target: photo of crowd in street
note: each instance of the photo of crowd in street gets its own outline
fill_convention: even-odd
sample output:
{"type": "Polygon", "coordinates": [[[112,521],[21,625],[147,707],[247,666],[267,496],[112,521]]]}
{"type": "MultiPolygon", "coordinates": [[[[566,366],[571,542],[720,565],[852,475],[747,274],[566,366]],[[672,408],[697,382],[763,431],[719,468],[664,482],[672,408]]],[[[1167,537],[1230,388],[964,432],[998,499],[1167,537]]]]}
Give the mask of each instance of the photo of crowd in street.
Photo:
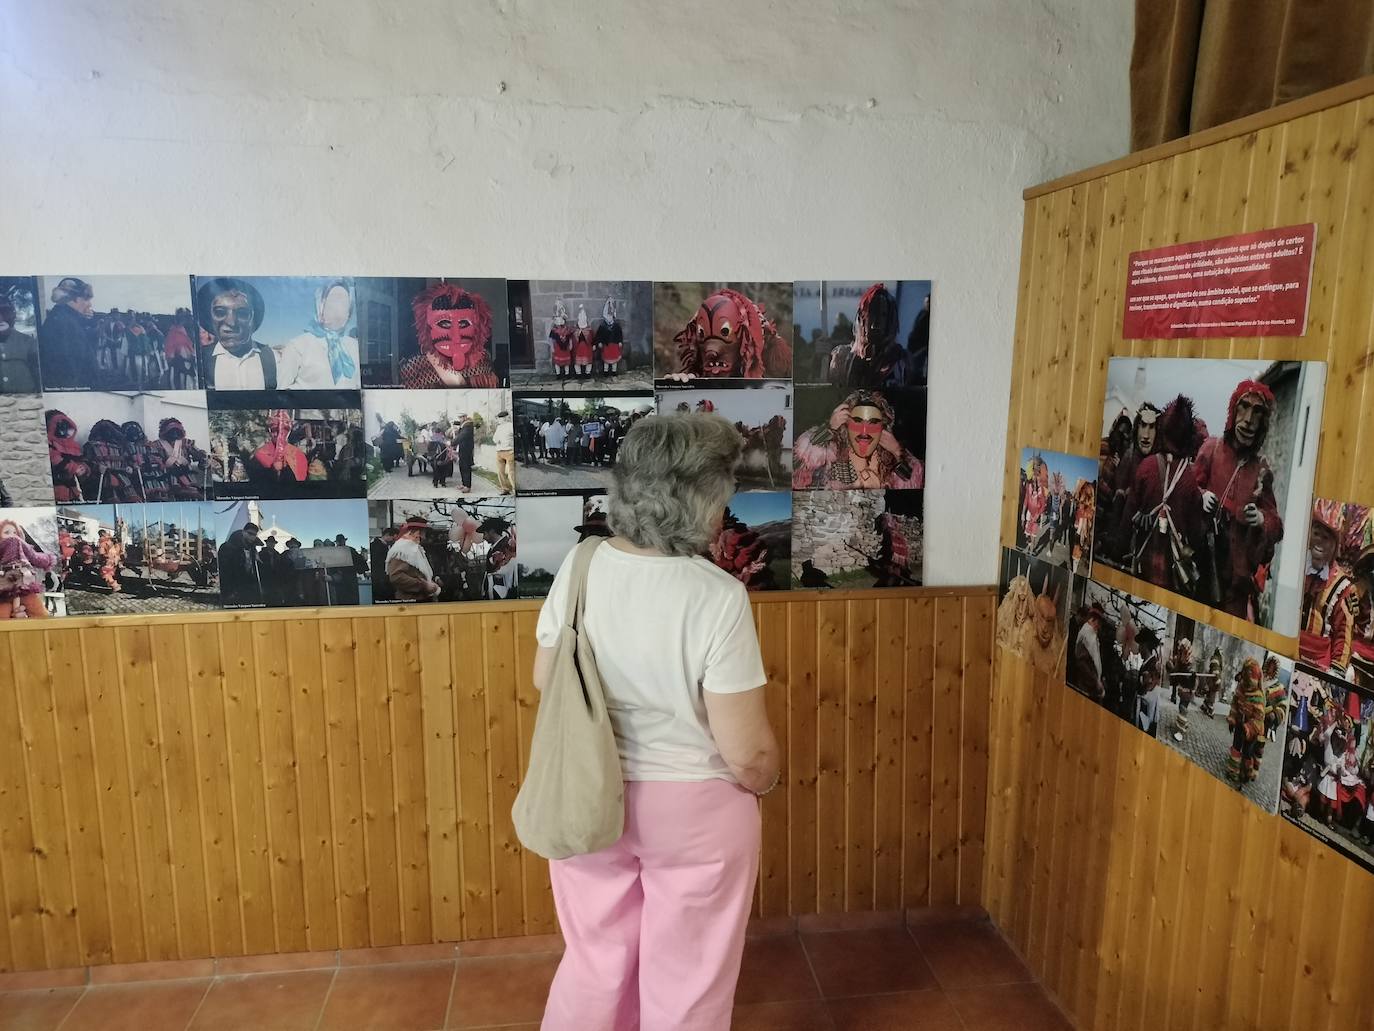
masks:
{"type": "Polygon", "coordinates": [[[451,498],[468,495],[514,494],[516,470],[510,391],[495,389],[452,389],[444,390],[371,390],[363,392],[363,419],[370,450],[367,469],[367,495],[374,499],[451,498]]]}
{"type": "Polygon", "coordinates": [[[741,437],[743,449],[736,475],[739,490],[775,490],[788,488],[791,482],[792,454],[792,391],[784,384],[762,383],[728,389],[704,389],[663,386],[657,391],[657,409],[660,414],[703,412],[714,413],[734,424],[741,437]]]}
{"type": "Polygon", "coordinates": [[[196,501],[174,501],[157,503],[61,505],[56,509],[59,567],[69,615],[103,615],[193,612],[216,608],[220,603],[217,534],[211,503],[196,501]]]}
{"type": "Polygon", "coordinates": [[[852,589],[920,586],[923,574],[923,492],[916,490],[878,490],[870,491],[805,491],[792,494],[791,585],[803,589],[852,589]]]}
{"type": "Polygon", "coordinates": [[[107,392],[81,391],[46,392],[43,397],[51,478],[56,502],[96,504],[201,500],[211,496],[211,466],[207,449],[210,435],[204,390],[179,391],[107,392]]]}
{"type": "Polygon", "coordinates": [[[794,285],[792,352],[796,383],[827,383],[845,390],[927,386],[928,374],[931,285],[929,280],[833,281],[797,281],[794,285]]]}
{"type": "Polygon", "coordinates": [[[506,279],[433,277],[360,277],[355,280],[358,309],[358,334],[362,365],[362,386],[410,389],[509,388],[509,324],[506,279]]]}
{"type": "Polygon", "coordinates": [[[520,491],[609,489],[619,444],[635,422],[655,413],[655,395],[645,392],[568,393],[564,394],[514,392],[514,434],[520,491]]]}
{"type": "Polygon", "coordinates": [[[1019,486],[1016,528],[1016,546],[1018,550],[1068,568],[1072,572],[1086,574],[1090,568],[1094,521],[1097,509],[1095,495],[1098,464],[1094,459],[1028,447],[1023,448],[1019,468],[1019,486]]]}
{"type": "Polygon", "coordinates": [[[795,434],[792,458],[792,485],[795,490],[918,489],[924,486],[924,460],[926,437],[926,397],[923,389],[853,390],[827,386],[800,386],[795,389],[795,434]]]}
{"type": "Polygon", "coordinates": [[[1319,498],[1314,500],[1310,521],[1298,655],[1303,663],[1334,675],[1374,683],[1374,523],[1368,506],[1319,498]]]}
{"type": "Polygon", "coordinates": [[[653,376],[653,284],[647,281],[511,280],[507,285],[510,313],[510,349],[511,383],[517,388],[563,390],[651,389],[653,376]]]}
{"type": "Polygon", "coordinates": [[[0,425],[5,426],[5,436],[0,451],[0,508],[50,506],[54,498],[48,447],[49,443],[45,436],[43,396],[39,394],[0,394],[0,425]]]}
{"type": "Polygon", "coordinates": [[[1287,703],[1287,746],[1284,750],[1279,814],[1370,871],[1374,871],[1374,679],[1363,673],[1353,682],[1301,662],[1295,667],[1287,703]]]}
{"type": "Polygon", "coordinates": [[[1160,696],[1158,737],[1195,764],[1241,792],[1251,801],[1272,813],[1277,807],[1285,734],[1284,708],[1293,669],[1291,660],[1180,614],[1172,613],[1164,666],[1166,691],[1160,696]]]}
{"type": "Polygon", "coordinates": [[[713,563],[740,581],[751,591],[790,589],[791,582],[792,493],[784,491],[744,491],[735,494],[727,505],[719,530],[709,545],[708,554],[713,563]]]}
{"type": "Polygon", "coordinates": [[[223,608],[250,608],[371,604],[372,600],[368,566],[366,503],[360,500],[331,500],[327,501],[218,501],[210,503],[215,539],[220,542],[216,554],[223,608]]]}
{"type": "Polygon", "coordinates": [[[0,513],[0,620],[17,619],[43,619],[66,615],[66,604],[62,586],[63,568],[59,549],[56,508],[49,507],[8,508],[0,513]]]}
{"type": "Polygon", "coordinates": [[[304,498],[360,498],[365,495],[368,464],[373,448],[366,442],[360,396],[358,391],[307,391],[275,392],[238,390],[211,392],[209,398],[210,458],[214,497],[229,500],[304,498]]]}
{"type": "Polygon", "coordinates": [[[368,501],[367,514],[373,602],[379,604],[446,602],[510,599],[520,596],[518,572],[515,498],[503,496],[481,498],[368,501]]]}
{"type": "Polygon", "coordinates": [[[518,499],[516,515],[521,537],[521,547],[518,558],[520,591],[523,597],[547,597],[555,576],[569,552],[579,543],[589,537],[613,537],[608,520],[608,494],[596,491],[523,495],[518,499]]]}
{"type": "Polygon", "coordinates": [[[790,379],[793,373],[792,346],[793,283],[659,282],[654,284],[654,367],[657,380],[686,381],[697,379],[790,379]]]}
{"type": "Polygon", "coordinates": [[[1093,559],[1231,615],[1292,636],[1297,633],[1301,605],[1305,532],[1316,462],[1325,375],[1324,363],[1216,359],[1114,358],[1109,362],[1101,440],[1093,559]]]}
{"type": "Polygon", "coordinates": [[[1083,576],[1074,576],[1068,626],[1068,653],[1066,681],[1067,685],[1152,737],[1157,736],[1164,677],[1164,658],[1169,649],[1169,610],[1083,576]]]}
{"type": "Polygon", "coordinates": [[[997,612],[995,638],[997,644],[1030,663],[1037,672],[1064,682],[1066,673],[1066,645],[1071,594],[1071,574],[1064,568],[1004,547],[999,580],[999,603],[997,612]]]}
{"type": "Polygon", "coordinates": [[[356,390],[361,386],[355,288],[352,277],[257,277],[197,276],[195,280],[195,311],[199,334],[201,368],[206,387],[213,390],[356,390]]]}
{"type": "Polygon", "coordinates": [[[196,360],[198,334],[192,312],[191,278],[187,276],[45,276],[38,279],[36,299],[38,368],[43,390],[189,390],[201,386],[196,360]]]}
{"type": "Polygon", "coordinates": [[[42,390],[38,353],[37,332],[38,328],[36,280],[32,277],[0,277],[0,394],[36,394],[42,390]]]}

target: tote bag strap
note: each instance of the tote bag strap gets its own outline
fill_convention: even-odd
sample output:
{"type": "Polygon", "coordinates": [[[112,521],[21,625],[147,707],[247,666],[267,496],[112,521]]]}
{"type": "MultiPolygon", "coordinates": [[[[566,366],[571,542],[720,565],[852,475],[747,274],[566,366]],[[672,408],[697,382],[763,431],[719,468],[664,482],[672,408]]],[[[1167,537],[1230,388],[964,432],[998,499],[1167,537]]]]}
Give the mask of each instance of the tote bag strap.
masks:
{"type": "Polygon", "coordinates": [[[572,572],[564,624],[580,632],[584,608],[589,567],[595,550],[605,542],[605,537],[593,537],[577,545],[572,572]]]}

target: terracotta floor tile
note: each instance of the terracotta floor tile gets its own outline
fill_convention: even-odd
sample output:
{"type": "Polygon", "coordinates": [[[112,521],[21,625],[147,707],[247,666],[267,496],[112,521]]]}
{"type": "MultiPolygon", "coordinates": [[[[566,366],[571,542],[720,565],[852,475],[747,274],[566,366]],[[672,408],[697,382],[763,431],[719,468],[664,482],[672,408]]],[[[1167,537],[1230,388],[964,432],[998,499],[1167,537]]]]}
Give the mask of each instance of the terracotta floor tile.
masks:
{"type": "Polygon", "coordinates": [[[225,976],[217,978],[188,1031],[241,1031],[250,1027],[256,1031],[313,1031],[320,1017],[335,971],[330,969],[305,971],[225,976]]]}
{"type": "Polygon", "coordinates": [[[834,1026],[822,1002],[818,1000],[809,1000],[742,1005],[735,1007],[732,1024],[732,1031],[832,1031],[834,1026]]]}
{"type": "Polygon", "coordinates": [[[184,1031],[211,986],[211,979],[150,982],[89,987],[62,1026],[62,1031],[184,1031]]]}
{"type": "Polygon", "coordinates": [[[329,992],[317,1031],[428,1031],[442,1027],[452,985],[454,965],[452,961],[415,964],[393,964],[339,969],[329,992]]]}
{"type": "Polygon", "coordinates": [[[962,921],[951,923],[933,923],[910,927],[910,932],[918,943],[942,987],[946,989],[957,989],[999,984],[1031,982],[1034,977],[1013,950],[990,923],[962,921]]]}
{"type": "Polygon", "coordinates": [[[0,993],[0,1031],[53,1031],[74,1007],[85,989],[81,987],[38,989],[0,993]]]}
{"type": "Polygon", "coordinates": [[[941,990],[932,990],[829,1000],[827,1006],[836,1031],[962,1031],[963,1026],[953,1006],[941,990]]]}
{"type": "Polygon", "coordinates": [[[804,950],[796,935],[746,939],[738,986],[734,997],[736,1005],[819,998],[819,992],[804,950]]]}
{"type": "Polygon", "coordinates": [[[447,1028],[469,1028],[539,1021],[543,1014],[549,988],[561,958],[557,953],[458,959],[447,1028]]]}
{"type": "Polygon", "coordinates": [[[803,935],[802,940],[824,997],[831,998],[936,988],[938,984],[919,948],[903,926],[860,931],[803,935]]]}
{"type": "Polygon", "coordinates": [[[993,986],[946,992],[968,1031],[1002,1031],[1013,1028],[1019,1031],[1073,1031],[1072,1027],[1037,984],[993,986]]]}

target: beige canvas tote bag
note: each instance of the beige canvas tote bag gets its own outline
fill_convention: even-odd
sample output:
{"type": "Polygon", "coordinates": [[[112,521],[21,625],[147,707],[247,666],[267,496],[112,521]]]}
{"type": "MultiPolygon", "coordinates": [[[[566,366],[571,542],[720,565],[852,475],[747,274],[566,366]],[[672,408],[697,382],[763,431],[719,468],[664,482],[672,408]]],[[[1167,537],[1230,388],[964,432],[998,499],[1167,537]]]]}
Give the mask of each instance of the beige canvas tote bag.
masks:
{"type": "Polygon", "coordinates": [[[622,837],[624,822],[624,788],[618,752],[592,650],[582,628],[587,575],[593,553],[606,540],[596,536],[577,545],[568,588],[568,601],[549,679],[541,695],[533,736],[529,767],[512,809],[515,830],[524,847],[548,859],[562,859],[607,848],[622,837]]]}

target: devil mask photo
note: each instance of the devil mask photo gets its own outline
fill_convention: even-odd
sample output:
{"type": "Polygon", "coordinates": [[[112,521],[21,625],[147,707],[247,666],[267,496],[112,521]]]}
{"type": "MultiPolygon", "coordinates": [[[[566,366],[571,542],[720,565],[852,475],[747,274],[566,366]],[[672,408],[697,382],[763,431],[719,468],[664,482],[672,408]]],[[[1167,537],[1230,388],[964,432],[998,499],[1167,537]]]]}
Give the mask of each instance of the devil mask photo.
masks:
{"type": "Polygon", "coordinates": [[[361,317],[358,326],[363,386],[420,389],[493,388],[509,386],[509,328],[505,279],[390,277],[359,277],[353,282],[361,317]]]}

